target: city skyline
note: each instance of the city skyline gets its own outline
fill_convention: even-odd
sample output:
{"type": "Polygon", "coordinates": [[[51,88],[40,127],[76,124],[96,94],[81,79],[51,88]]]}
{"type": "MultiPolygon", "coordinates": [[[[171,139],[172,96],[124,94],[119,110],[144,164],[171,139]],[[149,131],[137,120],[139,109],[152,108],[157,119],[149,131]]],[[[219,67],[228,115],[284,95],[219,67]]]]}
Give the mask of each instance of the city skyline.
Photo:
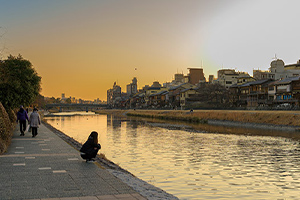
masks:
{"type": "Polygon", "coordinates": [[[9,54],[16,55],[20,54],[31,62],[38,73],[42,78],[42,89],[41,94],[48,97],[59,97],[63,93],[89,100],[97,99],[106,100],[106,91],[116,82],[125,90],[133,77],[137,77],[139,88],[145,85],[151,85],[155,80],[161,83],[171,81],[177,72],[187,74],[189,68],[203,68],[206,80],[210,74],[216,76],[219,69],[234,69],[252,74],[253,69],[267,70],[275,54],[287,64],[296,63],[300,57],[300,51],[297,46],[299,28],[297,24],[297,13],[300,2],[295,0],[279,1],[264,0],[244,1],[233,0],[223,1],[219,0],[207,1],[203,0],[195,1],[191,0],[183,1],[176,0],[154,1],[140,1],[134,0],[116,1],[112,0],[86,1],[73,0],[59,1],[36,1],[32,0],[24,1],[17,0],[7,1],[0,0],[0,58],[5,59],[9,54]]]}

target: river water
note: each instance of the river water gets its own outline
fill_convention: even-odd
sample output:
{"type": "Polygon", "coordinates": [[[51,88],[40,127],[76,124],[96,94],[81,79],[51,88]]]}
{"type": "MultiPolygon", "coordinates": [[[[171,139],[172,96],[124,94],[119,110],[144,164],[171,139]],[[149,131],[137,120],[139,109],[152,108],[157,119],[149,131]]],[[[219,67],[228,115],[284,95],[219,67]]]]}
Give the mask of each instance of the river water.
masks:
{"type": "Polygon", "coordinates": [[[82,143],[86,140],[91,131],[97,131],[99,135],[99,141],[102,146],[100,153],[104,153],[106,157],[141,179],[166,191],[182,199],[299,199],[300,181],[300,145],[297,133],[242,129],[202,125],[195,125],[172,123],[167,124],[160,121],[150,121],[122,118],[109,115],[96,115],[92,113],[83,113],[86,115],[69,115],[65,117],[63,113],[57,116],[45,117],[46,121],[53,126],[82,143]],[[282,135],[277,138],[273,135],[282,135]]]}

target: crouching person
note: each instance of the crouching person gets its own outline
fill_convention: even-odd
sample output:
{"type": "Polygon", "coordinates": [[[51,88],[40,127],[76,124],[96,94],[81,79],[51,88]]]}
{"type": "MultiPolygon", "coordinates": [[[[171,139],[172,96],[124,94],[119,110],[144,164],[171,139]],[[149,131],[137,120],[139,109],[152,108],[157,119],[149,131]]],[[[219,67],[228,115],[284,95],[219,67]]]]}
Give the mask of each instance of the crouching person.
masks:
{"type": "Polygon", "coordinates": [[[95,158],[98,152],[101,148],[101,146],[98,142],[98,133],[94,131],[89,135],[89,136],[87,141],[83,144],[81,149],[80,150],[81,157],[86,160],[86,162],[90,161],[92,162],[96,161],[92,158],[95,158]]]}

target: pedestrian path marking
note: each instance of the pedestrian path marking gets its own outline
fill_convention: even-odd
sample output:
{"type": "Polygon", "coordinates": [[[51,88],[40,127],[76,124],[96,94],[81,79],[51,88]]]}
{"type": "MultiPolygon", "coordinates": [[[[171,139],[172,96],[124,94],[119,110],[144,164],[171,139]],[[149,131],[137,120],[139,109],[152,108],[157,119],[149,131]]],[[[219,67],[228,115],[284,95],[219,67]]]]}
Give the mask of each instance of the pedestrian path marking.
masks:
{"type": "Polygon", "coordinates": [[[53,173],[66,173],[66,170],[54,170],[53,173]]]}
{"type": "Polygon", "coordinates": [[[25,157],[25,159],[35,159],[35,157],[25,157]]]}
{"type": "Polygon", "coordinates": [[[41,170],[50,170],[52,168],[50,167],[42,167],[37,169],[41,170]]]}
{"type": "Polygon", "coordinates": [[[76,156],[79,154],[69,153],[53,153],[49,154],[51,153],[47,154],[45,153],[37,154],[20,154],[14,153],[12,154],[8,154],[0,155],[0,158],[5,157],[45,157],[50,156],[48,157],[59,156],[76,156]]]}
{"type": "Polygon", "coordinates": [[[35,141],[35,139],[31,138],[21,138],[23,139],[19,138],[12,138],[13,142],[14,140],[21,141],[35,141]]]}
{"type": "Polygon", "coordinates": [[[13,166],[25,166],[25,163],[14,163],[13,166]]]}
{"type": "Polygon", "coordinates": [[[80,160],[77,158],[69,158],[67,159],[71,161],[76,160],[80,160]]]}
{"type": "Polygon", "coordinates": [[[16,147],[16,149],[24,149],[24,147],[16,147]]]}

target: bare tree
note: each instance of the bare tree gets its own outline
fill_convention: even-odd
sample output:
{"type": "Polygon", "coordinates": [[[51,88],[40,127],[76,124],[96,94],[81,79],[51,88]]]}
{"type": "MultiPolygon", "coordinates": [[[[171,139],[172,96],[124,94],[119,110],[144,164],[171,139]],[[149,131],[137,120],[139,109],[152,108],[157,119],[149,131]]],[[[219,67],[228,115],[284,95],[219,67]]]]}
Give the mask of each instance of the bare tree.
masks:
{"type": "Polygon", "coordinates": [[[205,103],[214,107],[223,107],[227,105],[228,103],[229,97],[229,93],[227,89],[223,86],[219,84],[209,84],[205,83],[207,84],[202,84],[197,91],[198,93],[197,97],[199,101],[205,103]]]}

